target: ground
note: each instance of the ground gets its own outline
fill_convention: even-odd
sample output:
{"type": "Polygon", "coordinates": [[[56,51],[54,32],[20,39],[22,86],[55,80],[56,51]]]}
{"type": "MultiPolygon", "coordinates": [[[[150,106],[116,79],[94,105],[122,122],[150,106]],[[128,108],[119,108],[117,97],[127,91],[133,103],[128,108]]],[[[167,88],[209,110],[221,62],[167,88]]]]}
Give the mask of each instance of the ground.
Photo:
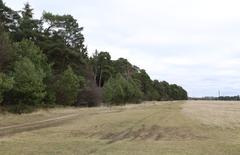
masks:
{"type": "Polygon", "coordinates": [[[131,105],[119,107],[103,108],[61,109],[57,109],[46,111],[42,110],[33,114],[17,115],[9,115],[11,114],[0,115],[0,154],[7,155],[39,155],[43,154],[58,155],[95,155],[154,155],[158,154],[165,155],[239,155],[240,149],[240,102],[201,101],[179,101],[175,102],[147,102],[140,105],[131,105]]]}

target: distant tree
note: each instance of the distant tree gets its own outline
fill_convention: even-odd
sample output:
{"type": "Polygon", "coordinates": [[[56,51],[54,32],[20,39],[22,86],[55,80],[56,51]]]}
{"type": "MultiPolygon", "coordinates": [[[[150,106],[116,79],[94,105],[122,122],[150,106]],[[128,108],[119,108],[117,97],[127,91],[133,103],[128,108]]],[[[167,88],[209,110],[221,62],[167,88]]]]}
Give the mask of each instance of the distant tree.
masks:
{"type": "Polygon", "coordinates": [[[114,71],[113,71],[115,75],[119,73],[127,79],[131,78],[133,74],[137,72],[137,70],[128,60],[123,58],[119,58],[118,60],[114,61],[113,62],[114,71]]]}
{"type": "Polygon", "coordinates": [[[156,90],[154,89],[152,80],[151,79],[148,74],[147,74],[145,70],[140,70],[140,71],[136,73],[133,76],[133,80],[134,78],[135,82],[139,84],[142,92],[144,93],[144,100],[157,100],[158,96],[158,94],[156,90]]]}
{"type": "Polygon", "coordinates": [[[109,104],[110,105],[115,104],[119,105],[120,104],[124,104],[125,93],[123,88],[121,84],[119,83],[121,79],[110,79],[107,84],[105,84],[103,89],[104,91],[103,90],[104,94],[103,92],[104,97],[102,98],[104,98],[104,102],[109,104]]]}
{"type": "Polygon", "coordinates": [[[110,54],[107,52],[101,52],[99,53],[96,51],[91,60],[91,62],[93,66],[94,78],[98,87],[103,87],[105,82],[111,77],[113,69],[112,67],[112,63],[110,54]]]}
{"type": "Polygon", "coordinates": [[[135,83],[133,79],[124,79],[126,80],[125,83],[125,88],[124,86],[125,92],[125,102],[136,103],[140,102],[142,100],[143,94],[141,90],[140,89],[139,85],[136,83],[135,83]]]}
{"type": "Polygon", "coordinates": [[[188,100],[188,94],[186,90],[185,90],[180,86],[178,86],[178,100],[188,100]]]}
{"type": "Polygon", "coordinates": [[[157,100],[164,101],[171,100],[170,91],[170,86],[168,82],[164,81],[160,82],[156,80],[154,82],[154,88],[158,91],[159,95],[159,99],[157,100]]]}
{"type": "Polygon", "coordinates": [[[160,82],[156,80],[154,82],[154,88],[158,91],[159,95],[159,99],[158,100],[187,100],[188,98],[187,92],[181,87],[175,84],[170,84],[165,81],[160,82]]]}
{"type": "Polygon", "coordinates": [[[116,105],[124,104],[128,102],[138,102],[141,100],[142,94],[141,90],[139,88],[136,83],[135,84],[133,80],[127,80],[121,75],[119,74],[115,77],[117,78],[112,78],[105,84],[103,89],[104,91],[104,101],[109,104],[118,104],[116,105]]]}

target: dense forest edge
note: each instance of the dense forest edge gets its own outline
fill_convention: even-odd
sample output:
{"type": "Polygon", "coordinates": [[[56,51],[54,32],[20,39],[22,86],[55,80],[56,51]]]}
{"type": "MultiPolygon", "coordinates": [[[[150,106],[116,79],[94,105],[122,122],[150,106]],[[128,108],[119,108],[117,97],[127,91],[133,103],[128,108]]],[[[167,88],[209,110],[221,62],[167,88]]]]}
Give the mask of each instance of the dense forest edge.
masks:
{"type": "Polygon", "coordinates": [[[41,19],[34,19],[33,14],[33,10],[28,2],[25,4],[22,10],[14,10],[7,6],[0,0],[0,108],[0,112],[7,111],[15,113],[21,113],[30,112],[39,107],[72,106],[98,106],[102,104],[109,105],[120,105],[130,103],[139,103],[142,101],[155,101],[184,100],[188,99],[187,92],[182,87],[175,84],[170,84],[165,81],[152,80],[146,71],[130,63],[127,59],[121,58],[112,61],[111,56],[108,52],[96,50],[92,56],[88,56],[88,50],[84,42],[83,29],[71,15],[57,15],[50,12],[43,12],[41,19]]]}

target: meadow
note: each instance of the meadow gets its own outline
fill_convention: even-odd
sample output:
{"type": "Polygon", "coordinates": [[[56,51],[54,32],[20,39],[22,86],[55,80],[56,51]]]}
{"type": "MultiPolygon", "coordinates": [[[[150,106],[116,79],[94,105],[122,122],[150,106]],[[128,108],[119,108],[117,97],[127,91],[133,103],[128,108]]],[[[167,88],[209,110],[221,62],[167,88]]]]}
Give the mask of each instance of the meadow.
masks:
{"type": "Polygon", "coordinates": [[[72,108],[63,109],[42,110],[31,114],[16,115],[10,114],[0,114],[0,154],[7,155],[43,155],[47,154],[52,155],[95,155],[154,155],[158,154],[171,155],[239,155],[240,149],[240,102],[212,101],[175,101],[173,102],[145,102],[139,105],[131,105],[111,107],[87,108],[80,108],[76,109],[72,108]]]}

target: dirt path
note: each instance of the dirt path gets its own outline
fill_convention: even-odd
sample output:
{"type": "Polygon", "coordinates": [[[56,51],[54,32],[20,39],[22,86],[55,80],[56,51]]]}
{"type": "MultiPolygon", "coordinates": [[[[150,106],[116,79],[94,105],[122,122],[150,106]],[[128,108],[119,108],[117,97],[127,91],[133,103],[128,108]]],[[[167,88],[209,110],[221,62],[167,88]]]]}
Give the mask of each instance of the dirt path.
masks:
{"type": "Polygon", "coordinates": [[[23,132],[28,131],[44,128],[49,127],[56,126],[66,122],[72,120],[80,115],[79,113],[75,114],[70,114],[62,116],[49,119],[45,120],[38,121],[31,123],[26,123],[18,125],[13,125],[4,127],[0,127],[0,137],[8,136],[14,134],[23,132]]]}

